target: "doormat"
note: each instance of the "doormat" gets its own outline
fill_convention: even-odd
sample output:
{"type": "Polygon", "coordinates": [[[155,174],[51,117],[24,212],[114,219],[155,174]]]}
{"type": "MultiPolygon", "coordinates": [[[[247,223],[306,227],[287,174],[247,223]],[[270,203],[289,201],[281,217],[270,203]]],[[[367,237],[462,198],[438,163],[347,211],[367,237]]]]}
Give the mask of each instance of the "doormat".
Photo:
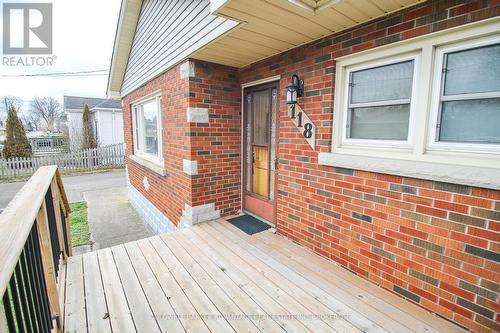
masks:
{"type": "Polygon", "coordinates": [[[271,226],[250,215],[244,215],[234,218],[228,219],[227,221],[247,234],[252,235],[266,230],[272,227],[271,226]]]}

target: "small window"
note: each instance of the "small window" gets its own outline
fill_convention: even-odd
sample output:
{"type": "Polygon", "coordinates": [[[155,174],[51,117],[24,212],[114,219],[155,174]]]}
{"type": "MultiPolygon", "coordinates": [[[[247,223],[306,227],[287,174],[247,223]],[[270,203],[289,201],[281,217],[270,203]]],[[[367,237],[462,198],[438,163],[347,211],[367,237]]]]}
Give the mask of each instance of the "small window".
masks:
{"type": "Polygon", "coordinates": [[[134,154],[159,162],[160,162],[162,157],[161,132],[161,97],[156,97],[134,105],[132,109],[133,113],[134,154]]]}
{"type": "Polygon", "coordinates": [[[441,142],[483,144],[500,144],[500,44],[486,46],[446,53],[443,54],[442,78],[439,110],[436,128],[436,141],[441,142]]]}
{"type": "Polygon", "coordinates": [[[409,136],[411,100],[413,88],[413,83],[415,60],[410,60],[349,72],[349,78],[348,99],[346,123],[346,139],[407,141],[409,136]]]}
{"type": "Polygon", "coordinates": [[[253,113],[253,119],[252,123],[253,133],[253,143],[259,145],[263,145],[265,146],[269,144],[269,131],[270,127],[269,122],[269,103],[268,90],[253,92],[253,105],[252,109],[253,113]]]}

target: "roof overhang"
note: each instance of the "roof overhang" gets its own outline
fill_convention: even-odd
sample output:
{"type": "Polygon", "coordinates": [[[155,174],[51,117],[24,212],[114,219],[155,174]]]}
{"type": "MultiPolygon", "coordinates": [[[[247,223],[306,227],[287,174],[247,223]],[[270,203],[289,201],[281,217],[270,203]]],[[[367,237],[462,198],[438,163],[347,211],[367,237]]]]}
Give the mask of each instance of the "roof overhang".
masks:
{"type": "Polygon", "coordinates": [[[114,43],[109,75],[108,76],[107,94],[108,98],[120,98],[120,92],[124,77],[130,52],[132,45],[135,32],[142,5],[142,0],[122,0],[114,43]]]}
{"type": "MultiPolygon", "coordinates": [[[[386,15],[427,0],[210,0],[210,8],[212,13],[240,23],[236,27],[186,57],[242,68],[258,61],[294,48],[386,15]]],[[[107,90],[108,98],[120,98],[120,92],[143,0],[122,0],[119,20],[114,45],[107,90]]]]}
{"type": "Polygon", "coordinates": [[[241,23],[238,27],[193,54],[192,58],[204,60],[241,68],[263,59],[313,41],[383,16],[406,7],[412,6],[426,0],[258,0],[211,0],[211,9],[213,14],[223,16],[241,23]]]}

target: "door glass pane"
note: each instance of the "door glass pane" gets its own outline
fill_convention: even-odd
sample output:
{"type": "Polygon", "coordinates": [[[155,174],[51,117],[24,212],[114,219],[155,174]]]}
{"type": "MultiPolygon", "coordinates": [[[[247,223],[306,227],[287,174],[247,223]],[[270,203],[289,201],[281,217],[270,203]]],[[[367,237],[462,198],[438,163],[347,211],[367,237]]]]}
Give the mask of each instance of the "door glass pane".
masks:
{"type": "Polygon", "coordinates": [[[263,91],[259,91],[252,94],[252,102],[253,124],[252,123],[253,131],[253,143],[260,145],[268,145],[269,139],[269,131],[270,127],[269,120],[270,102],[268,89],[263,91]]]}
{"type": "Polygon", "coordinates": [[[260,195],[264,197],[268,197],[269,193],[269,151],[268,147],[254,146],[253,149],[253,160],[254,158],[253,167],[253,192],[260,195]]]}
{"type": "Polygon", "coordinates": [[[450,95],[485,92],[500,91],[500,44],[472,49],[447,54],[446,71],[444,93],[446,95],[450,95]]]}
{"type": "Polygon", "coordinates": [[[355,108],[351,109],[350,138],[361,139],[394,140],[407,140],[408,135],[410,108],[409,104],[404,105],[382,106],[377,107],[355,108]]]}
{"type": "Polygon", "coordinates": [[[490,99],[459,101],[443,102],[442,106],[440,131],[439,140],[451,142],[484,143],[500,143],[500,98],[490,99]]]}
{"type": "Polygon", "coordinates": [[[362,103],[402,99],[408,99],[411,97],[413,76],[414,61],[407,61],[354,72],[351,73],[351,95],[350,99],[351,103],[362,103]]]}
{"type": "Polygon", "coordinates": [[[158,154],[158,132],[157,127],[158,123],[157,116],[158,112],[157,111],[157,100],[155,100],[142,104],[143,110],[143,116],[144,136],[145,148],[144,146],[145,153],[151,154],[157,156],[158,154]]]}

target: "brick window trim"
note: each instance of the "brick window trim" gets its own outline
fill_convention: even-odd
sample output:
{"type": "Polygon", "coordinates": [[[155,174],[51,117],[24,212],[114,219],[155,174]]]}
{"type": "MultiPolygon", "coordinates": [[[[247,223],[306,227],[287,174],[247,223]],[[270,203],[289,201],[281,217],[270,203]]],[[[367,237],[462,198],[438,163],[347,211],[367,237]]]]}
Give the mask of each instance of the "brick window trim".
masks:
{"type": "Polygon", "coordinates": [[[469,24],[439,32],[342,57],[336,59],[335,91],[334,112],[334,121],[331,152],[319,154],[319,164],[323,165],[398,175],[402,176],[448,182],[496,189],[500,188],[500,169],[494,166],[500,164],[499,152],[481,152],[452,149],[436,149],[425,142],[432,142],[430,136],[435,107],[430,107],[434,98],[433,89],[436,84],[432,77],[435,61],[433,61],[440,48],[459,43],[491,38],[498,38],[500,29],[500,17],[469,24]],[[346,89],[347,74],[350,68],[369,63],[382,62],[392,58],[399,58],[417,53],[421,56],[421,67],[419,71],[418,95],[415,115],[413,123],[414,137],[411,147],[382,147],[346,144],[343,140],[345,111],[347,98],[346,89]]]}

